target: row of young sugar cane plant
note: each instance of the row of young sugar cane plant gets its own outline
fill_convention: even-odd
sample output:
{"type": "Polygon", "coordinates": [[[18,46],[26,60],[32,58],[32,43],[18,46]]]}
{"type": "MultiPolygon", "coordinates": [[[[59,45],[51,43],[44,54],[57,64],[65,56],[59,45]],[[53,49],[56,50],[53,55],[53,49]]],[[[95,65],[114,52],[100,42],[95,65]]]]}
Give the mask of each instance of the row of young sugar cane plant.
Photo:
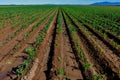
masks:
{"type": "MultiPolygon", "coordinates": [[[[48,13],[45,13],[47,14],[42,17],[44,18],[40,18],[42,19],[34,26],[33,26],[31,30],[22,35],[22,40],[27,41],[25,40],[29,40],[27,38],[31,36],[32,33],[34,33],[34,30],[38,29],[42,23],[46,21],[47,18],[52,16],[53,15],[49,16],[51,14],[55,14],[53,12],[56,12],[54,10],[50,10],[52,11],[48,13]]],[[[12,56],[16,51],[20,49],[21,46],[18,44],[20,43],[16,44],[12,50],[11,49],[10,53],[12,56]]]]}
{"type": "Polygon", "coordinates": [[[94,28],[96,28],[96,25],[98,29],[100,26],[103,27],[113,33],[118,36],[120,35],[119,31],[120,27],[119,29],[120,24],[119,24],[108,19],[102,18],[97,16],[91,15],[87,15],[87,14],[84,16],[82,16],[82,20],[83,20],[88,23],[92,25],[93,25],[94,28]]]}
{"type": "MultiPolygon", "coordinates": [[[[99,26],[98,24],[95,23],[96,24],[92,23],[89,25],[89,23],[88,24],[86,23],[88,26],[92,26],[94,29],[97,30],[100,35],[102,33],[102,35],[104,39],[108,40],[109,39],[110,42],[116,49],[119,49],[120,48],[120,43],[119,42],[120,41],[120,38],[118,36],[119,36],[119,29],[114,27],[112,27],[113,28],[112,30],[114,31],[112,34],[110,31],[107,30],[101,26],[99,26]],[[114,34],[117,34],[118,36],[115,35],[114,34]],[[115,33],[114,32],[115,32],[115,33]],[[114,33],[114,34],[113,34],[114,33]],[[111,37],[112,36],[112,37],[111,37]]],[[[90,21],[90,20],[87,20],[90,21]]],[[[84,23],[85,23],[85,22],[84,23]]]]}
{"type": "MultiPolygon", "coordinates": [[[[72,17],[76,18],[81,22],[86,25],[91,26],[89,27],[94,26],[91,28],[93,28],[98,31],[99,34],[103,33],[102,34],[105,39],[109,39],[111,44],[112,45],[117,49],[119,49],[120,48],[119,39],[120,38],[117,38],[117,42],[116,43],[116,39],[112,38],[111,38],[107,35],[110,33],[106,32],[105,28],[104,30],[100,27],[98,26],[100,25],[94,24],[90,24],[85,22],[90,21],[84,17],[84,20],[86,21],[82,21],[83,19],[82,17],[80,21],[80,17],[78,16],[77,15],[77,14],[73,12],[71,15],[70,13],[68,14],[73,16],[72,17]]],[[[118,29],[118,31],[119,31],[119,30],[118,29]]],[[[112,33],[111,32],[111,34],[112,34],[112,33]]]]}
{"type": "Polygon", "coordinates": [[[120,14],[119,16],[120,11],[119,7],[115,7],[105,6],[68,6],[68,7],[73,9],[74,10],[81,12],[85,14],[91,14],[89,15],[93,14],[94,16],[98,15],[97,16],[108,19],[112,21],[117,22],[118,18],[119,20],[120,14]]]}
{"type": "Polygon", "coordinates": [[[58,18],[58,23],[57,21],[58,24],[57,29],[57,33],[60,34],[61,33],[63,24],[62,23],[62,15],[60,10],[58,18]]]}
{"type": "Polygon", "coordinates": [[[18,24],[12,25],[12,27],[11,27],[13,31],[10,34],[7,35],[6,38],[4,39],[5,41],[2,45],[3,45],[8,42],[17,35],[23,30],[26,28],[30,25],[30,23],[28,24],[29,21],[31,21],[32,22],[35,18],[31,18],[36,15],[31,16],[31,17],[29,16],[29,17],[27,16],[27,17],[23,18],[23,21],[22,22],[20,21],[20,23],[18,22],[18,24]],[[30,20],[26,20],[26,21],[24,21],[25,18],[30,18],[30,20]],[[13,29],[13,28],[15,28],[13,29]],[[24,21],[24,22],[23,21],[24,21]],[[23,23],[22,23],[23,22],[23,23]],[[28,24],[28,25],[27,24],[28,24]]]}
{"type": "MultiPolygon", "coordinates": [[[[0,19],[1,21],[1,27],[8,27],[5,25],[11,25],[9,24],[13,25],[16,25],[20,23],[23,23],[23,21],[27,21],[29,19],[29,15],[30,17],[33,13],[34,15],[34,10],[32,11],[24,9],[17,7],[7,7],[9,8],[3,7],[5,8],[2,8],[1,12],[1,16],[0,17],[3,19],[0,19]],[[10,10],[10,8],[11,8],[11,9],[10,10]],[[29,12],[28,13],[28,11],[29,11],[29,12]],[[2,24],[3,24],[3,25],[2,26],[2,24]]],[[[15,27],[17,26],[13,26],[15,27]]]]}
{"type": "Polygon", "coordinates": [[[117,23],[109,20],[107,19],[102,18],[97,16],[91,15],[90,16],[86,15],[87,16],[82,17],[86,22],[92,25],[93,25],[94,28],[97,24],[99,28],[99,26],[106,28],[104,29],[106,29],[110,31],[116,35],[120,36],[118,35],[120,35],[118,31],[120,29],[119,26],[120,24],[117,23]]]}
{"type": "MultiPolygon", "coordinates": [[[[62,38],[61,40],[62,35],[63,23],[63,19],[61,11],[61,8],[58,9],[60,9],[57,22],[58,23],[57,25],[57,29],[56,33],[57,31],[56,37],[57,35],[56,39],[56,43],[55,41],[56,44],[56,47],[55,48],[59,50],[61,49],[62,43],[61,45],[62,38]]],[[[55,54],[56,56],[57,54],[57,59],[54,60],[58,60],[54,62],[57,62],[58,61],[60,65],[58,65],[60,66],[56,68],[55,71],[56,76],[62,75],[64,78],[65,74],[65,66],[60,64],[63,64],[62,56],[60,56],[64,53],[61,53],[61,51],[58,53],[54,54],[54,58],[56,58],[55,54]]],[[[55,65],[56,65],[56,64],[55,63],[55,65]]]]}
{"type": "Polygon", "coordinates": [[[116,7],[117,8],[106,7],[102,8],[98,7],[92,7],[94,8],[87,7],[89,8],[85,11],[88,12],[87,15],[88,15],[89,12],[90,15],[94,15],[94,19],[95,17],[98,18],[98,17],[103,19],[104,20],[105,19],[112,22],[113,24],[114,22],[119,23],[117,22],[115,22],[117,21],[115,20],[119,18],[119,14],[120,10],[116,7]],[[90,9],[89,11],[87,10],[90,9]],[[93,10],[94,10],[94,11],[93,12],[93,10]],[[101,11],[101,12],[100,13],[100,11],[101,11]],[[113,18],[115,19],[112,19],[113,18]]]}
{"type": "MultiPolygon", "coordinates": [[[[40,12],[35,15],[31,16],[30,20],[24,21],[24,22],[21,27],[16,30],[17,31],[13,33],[9,35],[8,36],[8,40],[7,38],[8,41],[15,37],[15,36],[25,29],[29,27],[29,25],[33,23],[37,20],[41,18],[44,14],[41,12],[40,12]],[[38,16],[39,16],[39,17],[38,18],[38,16]]],[[[43,13],[45,13],[50,10],[47,10],[43,13]]]]}
{"type": "MultiPolygon", "coordinates": [[[[92,39],[92,36],[91,39],[89,41],[91,41],[90,43],[93,44],[91,46],[93,46],[95,50],[93,50],[93,53],[94,51],[97,51],[93,54],[94,56],[91,56],[95,58],[95,56],[99,57],[100,62],[101,60],[104,59],[104,61],[106,61],[106,62],[102,63],[102,65],[108,66],[108,65],[105,65],[107,63],[107,60],[108,62],[111,62],[111,61],[108,61],[108,59],[105,58],[105,55],[103,54],[101,55],[101,53],[105,53],[104,49],[100,48],[98,46],[97,42],[92,39]],[[100,57],[104,55],[104,57],[100,57]],[[103,58],[101,59],[101,58],[103,58]],[[96,54],[97,54],[97,55],[96,54]]],[[[87,38],[90,38],[91,33],[89,33],[89,31],[86,30],[85,32],[85,27],[80,27],[83,28],[82,31],[79,31],[83,33],[82,31],[84,31],[84,34],[86,34],[87,38]]],[[[114,65],[109,66],[111,68],[111,71],[114,73],[114,70],[113,70],[114,69],[113,66],[115,67],[114,65]]],[[[115,72],[117,73],[117,77],[119,73],[119,70],[118,70],[119,68],[117,68],[115,72]]],[[[74,20],[74,22],[80,23],[79,22],[77,22],[77,20],[75,20],[77,18],[73,19],[74,20]]],[[[104,71],[99,73],[109,73],[109,72],[104,72],[104,71]]],[[[104,74],[102,74],[102,78],[106,78],[104,77],[104,74]]],[[[118,78],[113,76],[113,78],[118,78]]],[[[107,76],[108,79],[110,78],[107,76]]],[[[99,64],[97,61],[97,64],[99,64]]],[[[98,70],[97,72],[101,70],[98,70]]],[[[93,48],[91,48],[92,50],[93,48]]],[[[80,25],[80,24],[77,24],[80,25]]],[[[88,40],[85,40],[88,41],[88,40]]],[[[101,66],[101,63],[100,66],[101,66]]],[[[84,25],[83,25],[84,26],[84,25]]],[[[97,60],[97,59],[96,60],[97,60]]],[[[95,62],[96,63],[96,62],[95,62]]],[[[104,69],[104,68],[103,68],[104,69]]],[[[100,74],[101,75],[101,74],[100,74]]]]}
{"type": "MultiPolygon", "coordinates": [[[[0,11],[1,9],[0,14],[0,27],[3,27],[4,28],[8,26],[9,25],[17,25],[13,27],[15,27],[19,24],[25,23],[23,22],[26,21],[30,20],[29,16],[36,14],[34,13],[38,14],[38,12],[40,12],[44,10],[44,11],[50,8],[48,7],[42,6],[37,6],[35,7],[31,6],[33,7],[29,6],[18,6],[20,7],[16,6],[10,7],[11,6],[1,7],[0,5],[0,11]]],[[[54,7],[49,7],[51,8],[56,8],[54,7]]]]}
{"type": "MultiPolygon", "coordinates": [[[[68,8],[68,9],[66,8],[67,10],[72,11],[73,13],[76,14],[76,16],[78,16],[79,18],[83,19],[85,22],[89,22],[90,23],[91,22],[92,24],[94,23],[94,24],[98,24],[102,26],[105,28],[113,32],[113,33],[115,33],[116,35],[119,35],[118,30],[117,29],[119,29],[119,26],[120,24],[111,20],[105,18],[107,18],[101,17],[99,15],[93,15],[92,13],[86,13],[86,12],[82,12],[82,9],[79,9],[76,7],[76,9],[72,8],[71,9],[68,8]],[[88,20],[89,18],[90,20],[88,20]],[[93,19],[91,20],[91,19],[93,19]],[[79,14],[79,15],[78,14],[79,14]],[[92,21],[93,20],[93,21],[92,21]],[[112,28],[112,29],[111,29],[112,28]]],[[[88,10],[87,11],[88,11],[88,10]]]]}
{"type": "MultiPolygon", "coordinates": [[[[84,25],[79,22],[78,19],[71,15],[72,16],[70,16],[73,21],[78,25],[81,26],[78,28],[83,29],[81,30],[85,32],[85,35],[86,33],[89,39],[91,34],[89,31],[88,31],[86,27],[84,27],[84,25]]],[[[97,47],[97,42],[95,41],[94,41],[96,45],[97,47]]],[[[101,51],[104,52],[106,51],[101,51]]]]}
{"type": "Polygon", "coordinates": [[[55,15],[53,15],[50,19],[49,21],[44,27],[42,31],[36,39],[35,44],[36,45],[32,45],[28,47],[25,49],[25,53],[29,55],[29,57],[25,60],[24,61],[16,70],[16,72],[19,80],[30,68],[30,64],[31,65],[35,58],[36,53],[37,55],[38,48],[44,39],[46,35],[47,31],[48,30],[50,25],[53,20],[55,15]]]}
{"type": "Polygon", "coordinates": [[[114,34],[119,35],[119,28],[120,30],[119,26],[120,24],[116,22],[112,21],[109,19],[103,18],[105,17],[100,17],[99,15],[95,15],[92,13],[87,13],[88,9],[86,12],[81,11],[83,10],[76,9],[72,10],[74,9],[69,9],[68,7],[68,9],[70,12],[71,13],[77,14],[75,15],[80,18],[82,20],[88,23],[92,23],[90,24],[94,26],[93,27],[97,25],[100,26],[101,26],[107,29],[108,30],[109,30],[114,33],[114,34]]]}
{"type": "Polygon", "coordinates": [[[74,24],[73,26],[67,17],[66,18],[66,19],[70,32],[75,45],[77,51],[77,55],[78,54],[81,65],[83,66],[81,71],[84,73],[82,73],[84,77],[85,76],[84,78],[87,79],[95,79],[93,80],[103,79],[104,77],[105,76],[99,73],[95,72],[91,74],[88,73],[93,71],[92,70],[92,69],[94,65],[91,61],[90,63],[90,61],[86,55],[86,54],[87,53],[83,52],[83,48],[82,48],[79,40],[81,39],[77,36],[74,35],[77,35],[77,29],[74,24]]]}
{"type": "MultiPolygon", "coordinates": [[[[13,8],[14,10],[10,10],[9,8],[6,8],[6,7],[0,7],[0,9],[1,11],[0,11],[0,26],[4,28],[11,24],[14,23],[15,19],[17,19],[17,17],[19,17],[20,16],[21,12],[19,12],[18,14],[15,13],[19,11],[13,8]],[[15,11],[17,11],[15,12],[15,11]],[[15,10],[15,11],[14,10],[15,10]]],[[[16,20],[17,21],[17,20],[16,20]]]]}
{"type": "Polygon", "coordinates": [[[35,29],[39,27],[39,25],[45,21],[47,19],[45,18],[49,18],[47,17],[55,11],[53,10],[49,11],[48,13],[44,13],[47,14],[42,16],[44,18],[40,18],[42,19],[29,31],[25,34],[23,34],[23,40],[26,40],[27,37],[30,36],[30,35],[35,29]]]}

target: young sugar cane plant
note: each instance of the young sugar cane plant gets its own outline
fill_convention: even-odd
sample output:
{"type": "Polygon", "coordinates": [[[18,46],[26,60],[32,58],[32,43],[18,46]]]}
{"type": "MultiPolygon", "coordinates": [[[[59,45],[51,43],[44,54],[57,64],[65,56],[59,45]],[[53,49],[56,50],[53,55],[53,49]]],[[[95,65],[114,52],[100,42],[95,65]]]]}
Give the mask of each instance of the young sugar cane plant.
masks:
{"type": "Polygon", "coordinates": [[[34,47],[37,46],[39,46],[41,44],[45,37],[48,29],[52,20],[54,17],[51,18],[51,19],[44,28],[41,33],[36,39],[36,42],[34,43],[36,43],[35,46],[33,46],[27,47],[24,51],[25,53],[29,55],[29,57],[19,66],[18,67],[16,70],[17,76],[19,80],[26,72],[30,67],[31,63],[34,61],[35,57],[36,53],[37,55],[38,47],[34,47]]]}
{"type": "Polygon", "coordinates": [[[29,64],[30,66],[30,64],[34,59],[37,52],[37,49],[31,46],[25,49],[25,53],[26,53],[30,56],[23,62],[24,63],[19,66],[18,67],[16,70],[16,72],[19,80],[21,78],[30,67],[29,64]]]}

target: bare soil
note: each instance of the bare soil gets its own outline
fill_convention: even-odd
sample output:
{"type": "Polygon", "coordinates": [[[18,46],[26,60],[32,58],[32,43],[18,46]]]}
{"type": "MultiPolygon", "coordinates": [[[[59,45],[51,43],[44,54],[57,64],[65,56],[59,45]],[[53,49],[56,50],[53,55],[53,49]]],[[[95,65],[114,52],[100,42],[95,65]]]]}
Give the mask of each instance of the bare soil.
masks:
{"type": "MultiPolygon", "coordinates": [[[[30,46],[35,46],[37,49],[37,53],[34,61],[30,63],[30,69],[26,71],[26,73],[19,79],[22,80],[95,80],[96,77],[100,79],[101,80],[120,80],[120,50],[116,48],[113,45],[110,41],[110,39],[114,39],[119,45],[119,38],[114,35],[108,31],[109,36],[106,38],[104,38],[102,33],[98,33],[98,31],[94,29],[80,20],[78,19],[79,22],[74,22],[70,14],[69,16],[65,11],[61,10],[55,10],[54,12],[48,13],[48,18],[45,19],[40,25],[40,26],[33,30],[29,36],[24,40],[23,38],[23,34],[24,34],[32,30],[32,29],[42,18],[39,19],[30,25],[17,35],[9,41],[2,46],[0,48],[0,80],[18,80],[17,75],[14,71],[14,69],[20,66],[24,61],[26,59],[30,56],[24,52],[25,49],[30,46]],[[51,22],[47,31],[43,40],[41,44],[37,45],[36,44],[36,39],[42,32],[48,22],[51,22]],[[62,23],[59,23],[58,19],[61,12],[62,14],[62,23]],[[73,28],[72,27],[76,28],[73,36],[70,28],[73,28]],[[58,31],[58,27],[61,27],[61,31],[59,34],[58,31]],[[13,48],[17,45],[20,47],[17,49],[13,48]],[[54,14],[54,17],[52,21],[50,21],[50,20],[54,14]],[[79,53],[78,48],[80,46],[81,51],[79,53]],[[71,22],[69,24],[67,20],[71,22]],[[62,24],[62,26],[59,26],[59,24],[62,24]],[[78,25],[82,23],[82,26],[78,25]],[[11,54],[12,51],[15,54],[11,54]],[[87,70],[86,68],[87,65],[87,70]]],[[[9,27],[6,27],[4,30],[0,30],[0,40],[3,41],[6,39],[7,35],[12,33],[17,30],[17,28],[13,30],[9,27]],[[9,33],[5,32],[9,31],[9,33]]]]}

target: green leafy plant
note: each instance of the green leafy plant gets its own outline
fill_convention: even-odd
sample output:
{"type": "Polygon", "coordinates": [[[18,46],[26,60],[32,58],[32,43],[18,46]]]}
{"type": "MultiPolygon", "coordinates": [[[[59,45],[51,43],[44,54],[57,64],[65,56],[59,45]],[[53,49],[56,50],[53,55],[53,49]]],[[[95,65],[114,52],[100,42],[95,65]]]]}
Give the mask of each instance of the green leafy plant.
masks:
{"type": "Polygon", "coordinates": [[[18,44],[17,46],[16,44],[14,47],[15,50],[18,50],[19,48],[18,44]]]}
{"type": "Polygon", "coordinates": [[[30,61],[29,60],[25,60],[23,63],[24,66],[27,70],[29,67],[30,61]]]}
{"type": "Polygon", "coordinates": [[[79,44],[77,47],[78,52],[81,53],[82,51],[81,47],[80,46],[79,44]]]}
{"type": "Polygon", "coordinates": [[[23,40],[26,40],[27,34],[24,34],[23,36],[23,40]]]}
{"type": "Polygon", "coordinates": [[[57,73],[55,74],[60,75],[64,75],[65,71],[65,68],[63,67],[55,72],[57,73]]]}
{"type": "Polygon", "coordinates": [[[107,34],[106,33],[103,34],[105,39],[106,37],[107,39],[107,34]]]}
{"type": "Polygon", "coordinates": [[[99,75],[95,75],[93,76],[94,80],[99,80],[99,75]]]}
{"type": "Polygon", "coordinates": [[[8,37],[8,39],[11,39],[15,36],[14,32],[12,35],[11,33],[8,37]]]}
{"type": "Polygon", "coordinates": [[[60,46],[60,44],[58,43],[56,43],[56,46],[60,46]]]}
{"type": "Polygon", "coordinates": [[[90,63],[86,62],[84,65],[85,69],[90,69],[88,68],[92,65],[90,63]]]}
{"type": "Polygon", "coordinates": [[[73,27],[70,28],[72,32],[73,34],[76,30],[76,27],[71,25],[69,25],[73,27]]]}
{"type": "Polygon", "coordinates": [[[94,80],[99,80],[104,78],[104,75],[95,75],[93,76],[94,80]]]}
{"type": "Polygon", "coordinates": [[[36,53],[36,49],[35,48],[31,46],[31,47],[26,48],[25,51],[28,55],[29,53],[29,59],[32,60],[34,59],[36,53]]]}
{"type": "Polygon", "coordinates": [[[82,59],[85,59],[85,55],[86,54],[82,53],[80,55],[82,59]]]}
{"type": "Polygon", "coordinates": [[[57,30],[58,34],[60,34],[62,29],[62,26],[59,26],[57,30]]]}
{"type": "Polygon", "coordinates": [[[16,68],[17,75],[19,79],[24,73],[24,70],[22,65],[17,69],[16,68]]]}

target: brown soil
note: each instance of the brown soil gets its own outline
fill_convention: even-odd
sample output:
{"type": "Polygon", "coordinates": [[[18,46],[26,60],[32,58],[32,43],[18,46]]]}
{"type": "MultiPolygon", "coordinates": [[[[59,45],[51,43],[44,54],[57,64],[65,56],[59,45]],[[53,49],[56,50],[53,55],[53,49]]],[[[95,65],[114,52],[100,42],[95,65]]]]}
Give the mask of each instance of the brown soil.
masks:
{"type": "Polygon", "coordinates": [[[21,25],[13,29],[10,28],[13,26],[8,26],[5,30],[4,29],[2,33],[1,31],[0,40],[0,41],[2,44],[3,45],[8,41],[6,40],[10,34],[14,33],[20,26],[21,28],[21,25]]]}
{"type": "Polygon", "coordinates": [[[55,45],[54,50],[54,55],[52,63],[52,68],[50,74],[50,78],[53,80],[57,80],[62,79],[60,80],[69,79],[75,80],[79,79],[83,79],[81,73],[81,71],[80,71],[77,63],[75,57],[74,53],[72,49],[71,44],[69,39],[68,34],[65,27],[64,22],[63,23],[61,34],[56,34],[55,42],[54,47],[55,45]],[[56,74],[57,71],[61,69],[65,68],[63,69],[65,69],[63,74],[56,74]]]}
{"type": "Polygon", "coordinates": [[[100,27],[105,33],[106,31],[107,36],[111,39],[113,39],[116,43],[120,45],[120,37],[119,37],[115,35],[111,32],[109,30],[105,30],[105,28],[101,27],[100,27]]]}
{"type": "Polygon", "coordinates": [[[79,70],[79,66],[77,62],[76,63],[76,58],[73,51],[71,46],[72,46],[69,40],[69,38],[66,32],[64,26],[63,28],[63,45],[64,43],[63,47],[64,45],[63,50],[64,55],[65,69],[65,75],[66,75],[68,79],[75,80],[79,80],[83,79],[81,72],[81,70],[79,70]]]}
{"type": "Polygon", "coordinates": [[[48,16],[50,17],[39,26],[41,27],[39,27],[32,32],[32,34],[24,41],[23,39],[22,41],[18,43],[21,47],[18,51],[13,54],[15,55],[10,56],[8,53],[7,57],[6,55],[3,61],[3,58],[1,64],[2,62],[1,67],[0,73],[1,72],[2,72],[1,77],[3,73],[5,76],[3,77],[1,78],[5,78],[4,77],[7,78],[6,76],[7,72],[10,72],[12,68],[13,68],[19,65],[23,62],[25,55],[27,58],[27,54],[26,56],[23,52],[25,48],[29,46],[35,42],[35,39],[39,34],[45,25],[49,20],[51,16],[48,16]],[[5,64],[3,63],[8,63],[6,62],[11,62],[11,64],[5,64]],[[8,67],[9,65],[9,69],[8,67]]]}
{"type": "MultiPolygon", "coordinates": [[[[9,59],[9,60],[7,60],[7,62],[11,62],[12,63],[12,67],[10,67],[11,65],[9,67],[8,66],[5,66],[5,64],[4,63],[1,63],[1,68],[0,71],[2,75],[4,73],[8,72],[8,71],[11,71],[11,69],[12,67],[15,67],[19,65],[23,62],[24,59],[22,58],[22,56],[26,56],[21,54],[20,57],[17,58],[15,57],[14,59],[11,60],[9,59]],[[20,60],[19,62],[18,60],[20,60]],[[13,63],[15,64],[13,65],[13,63]],[[5,67],[3,67],[4,65],[5,67]],[[6,67],[8,67],[7,69],[6,67]],[[22,62],[21,61],[22,61],[22,62]],[[15,63],[16,62],[16,63],[15,63]],[[4,72],[5,71],[5,72],[4,72]]],[[[22,34],[21,35],[19,34],[20,35],[14,38],[12,41],[9,41],[12,42],[13,44],[10,43],[8,45],[5,46],[10,46],[10,47],[7,47],[7,49],[5,48],[2,49],[2,50],[7,51],[3,53],[7,53],[3,55],[1,54],[2,55],[1,57],[1,60],[5,58],[3,57],[2,56],[6,56],[7,54],[15,46],[15,44],[17,44],[18,42],[16,41],[16,39],[22,38],[22,36],[21,36],[22,34]],[[6,50],[3,49],[6,49],[6,50]]],[[[32,26],[29,27],[30,30],[32,28],[32,26]]],[[[6,61],[5,61],[6,62],[6,61]]]]}
{"type": "Polygon", "coordinates": [[[1,46],[0,51],[0,55],[1,55],[0,59],[1,61],[4,57],[5,56],[6,56],[9,51],[10,53],[10,50],[12,50],[14,46],[20,42],[22,42],[23,37],[23,33],[24,34],[31,30],[33,26],[34,26],[43,18],[39,18],[38,20],[33,23],[27,28],[23,30],[11,40],[7,43],[3,45],[5,46],[1,46]],[[7,47],[8,46],[10,47],[7,47]]]}
{"type": "Polygon", "coordinates": [[[56,15],[53,22],[51,24],[49,30],[48,30],[45,38],[41,45],[39,47],[39,52],[38,50],[39,55],[38,53],[37,56],[35,60],[35,62],[37,58],[38,59],[38,63],[34,64],[33,64],[32,68],[34,68],[34,70],[31,69],[29,72],[30,73],[27,73],[25,77],[22,77],[26,79],[26,80],[30,79],[31,80],[33,79],[38,80],[45,80],[46,78],[46,76],[44,72],[47,68],[47,64],[49,53],[52,40],[53,36],[52,36],[54,31],[57,17],[57,15],[56,15]],[[29,76],[30,75],[32,76],[29,76]]]}
{"type": "MultiPolygon", "coordinates": [[[[4,21],[5,23],[3,24],[8,24],[6,27],[0,30],[0,42],[3,42],[3,39],[4,41],[7,36],[8,38],[8,35],[16,31],[18,29],[14,28],[16,29],[11,29],[13,25],[11,23],[10,25],[10,20],[12,19],[8,19],[4,21]]],[[[18,21],[19,17],[18,16],[14,18],[16,22],[18,21]]],[[[17,27],[18,28],[21,26],[17,27]]]]}
{"type": "MultiPolygon", "coordinates": [[[[79,34],[79,30],[81,32],[78,28],[78,32],[74,32],[74,38],[77,38],[77,44],[75,44],[74,40],[73,43],[75,45],[73,45],[75,48],[77,53],[76,56],[78,58],[78,62],[82,65],[79,67],[83,67],[81,68],[80,68],[82,72],[83,78],[83,79],[87,80],[88,79],[93,79],[93,75],[95,75],[99,73],[99,70],[98,72],[94,71],[97,69],[92,67],[94,66],[91,66],[87,69],[86,70],[84,66],[87,61],[90,65],[91,64],[94,63],[89,59],[91,59],[89,55],[88,56],[89,50],[87,48],[89,47],[83,42],[85,41],[83,35],[81,34],[79,34]],[[80,53],[77,51],[77,47],[80,43],[81,48],[83,51],[84,52],[80,53]],[[79,55],[83,54],[86,56],[83,58],[79,55]],[[78,40],[78,38],[79,38],[79,39],[78,40]]],[[[71,37],[73,40],[72,34],[71,37]]],[[[73,25],[74,25],[74,24],[73,23],[73,25]]],[[[75,26],[76,26],[76,25],[75,24],[75,26]]],[[[68,29],[69,31],[69,28],[68,29]]]]}
{"type": "Polygon", "coordinates": [[[100,53],[104,53],[101,55],[104,55],[104,57],[109,63],[109,65],[110,63],[113,69],[115,68],[115,71],[118,73],[120,66],[120,58],[114,54],[115,53],[111,50],[100,40],[93,34],[91,34],[91,39],[92,41],[96,41],[97,44],[100,50],[102,50],[104,51],[100,53]]]}
{"type": "MultiPolygon", "coordinates": [[[[101,40],[108,48],[112,50],[114,54],[120,57],[120,53],[119,55],[120,51],[120,47],[117,48],[115,45],[112,44],[116,43],[119,44],[119,37],[117,37],[113,35],[109,32],[106,32],[108,36],[107,38],[102,37],[105,36],[101,33],[100,33],[96,30],[91,27],[80,20],[79,19],[77,20],[81,23],[91,32],[97,37],[100,39],[98,40],[101,40]],[[114,43],[111,42],[111,38],[114,42],[114,43]]],[[[101,29],[102,29],[102,28],[101,27],[101,29]]]]}
{"type": "MultiPolygon", "coordinates": [[[[18,30],[24,25],[22,24],[23,25],[19,24],[17,27],[13,28],[12,27],[14,26],[10,25],[12,26],[7,26],[4,30],[3,28],[0,34],[0,42],[1,46],[4,45],[11,40],[9,37],[9,35],[14,33],[18,30]]],[[[51,12],[50,10],[46,15],[51,12]]],[[[34,16],[34,15],[33,14],[33,16],[34,16]]]]}
{"type": "Polygon", "coordinates": [[[52,67],[51,71],[50,76],[53,80],[56,79],[62,79],[63,77],[63,75],[59,76],[56,76],[56,71],[62,68],[63,66],[64,68],[64,62],[63,64],[64,59],[62,58],[64,58],[63,49],[63,38],[61,33],[59,34],[58,35],[56,30],[56,36],[54,45],[55,47],[54,46],[55,50],[54,48],[54,54],[53,58],[52,67]]]}
{"type": "MultiPolygon", "coordinates": [[[[112,53],[111,52],[105,45],[104,43],[99,43],[103,41],[99,38],[98,37],[99,36],[96,36],[93,32],[92,36],[95,35],[95,36],[89,39],[89,36],[86,35],[86,37],[85,37],[84,36],[84,40],[86,38],[86,41],[89,41],[87,42],[89,43],[86,43],[90,45],[89,47],[88,45],[89,49],[91,45],[91,47],[91,50],[96,51],[95,55],[94,53],[93,56],[92,56],[92,53],[91,56],[94,57],[98,62],[96,63],[99,64],[102,68],[102,65],[106,66],[106,67],[102,69],[106,72],[107,72],[108,75],[106,76],[109,76],[108,79],[118,79],[119,72],[118,74],[120,66],[117,64],[116,63],[117,68],[116,70],[116,67],[113,67],[114,63],[113,65],[110,61],[107,61],[112,58],[113,59],[115,59],[112,61],[117,61],[119,64],[119,57],[116,56],[112,53]],[[107,55],[103,56],[104,55],[100,53],[100,50],[102,48],[103,49],[107,49],[108,53],[108,54],[104,53],[107,55]],[[96,39],[95,37],[97,37],[97,40],[98,38],[97,42],[99,46],[99,47],[96,46],[93,44],[96,39]],[[102,61],[102,63],[100,64],[98,63],[100,62],[102,61]],[[87,40],[87,38],[88,36],[88,40],[87,40]],[[108,55],[109,53],[111,55],[108,55]],[[100,46],[102,47],[100,48],[100,46]],[[109,72],[108,70],[109,68],[109,72]],[[111,75],[110,73],[111,71],[111,75]],[[108,58],[110,59],[107,59],[108,58]]],[[[85,30],[80,30],[78,27],[78,32],[81,34],[85,36],[85,34],[87,33],[82,32],[85,30]]],[[[77,24],[72,21],[73,25],[77,26],[79,25],[75,25],[77,24]]],[[[97,69],[99,69],[98,67],[97,69]]],[[[87,28],[88,30],[88,27],[87,28]]]]}
{"type": "MultiPolygon", "coordinates": [[[[79,22],[74,22],[74,21],[71,16],[72,15],[69,15],[64,11],[60,9],[59,10],[55,10],[48,13],[48,18],[40,24],[41,25],[32,31],[32,29],[42,18],[39,19],[23,30],[17,35],[9,41],[2,46],[0,48],[0,80],[18,80],[17,78],[17,74],[14,69],[18,68],[29,56],[29,55],[24,52],[25,49],[30,46],[35,46],[37,49],[37,53],[35,57],[35,60],[31,62],[29,66],[30,66],[29,70],[25,70],[26,72],[22,77],[20,80],[93,80],[97,77],[98,78],[100,78],[100,80],[119,80],[120,78],[120,50],[115,48],[110,41],[110,39],[114,39],[118,44],[119,42],[119,38],[112,34],[113,33],[108,32],[109,36],[106,38],[104,38],[102,33],[99,33],[87,24],[82,22],[78,19],[79,22]],[[36,44],[36,39],[41,33],[49,21],[51,22],[49,28],[46,33],[42,43],[40,45],[36,44]],[[59,13],[62,13],[62,22],[63,23],[58,23],[58,18],[59,13]],[[31,32],[29,36],[28,35],[26,39],[23,39],[23,34],[24,34],[30,31],[31,32]],[[62,28],[61,33],[57,32],[59,25],[60,24],[62,24],[62,28]],[[71,27],[75,27],[76,28],[73,34],[71,31],[71,27]],[[53,21],[50,21],[51,16],[54,15],[54,17],[53,21]],[[20,47],[17,49],[13,48],[17,45],[20,47]],[[68,24],[67,18],[71,23],[68,24]],[[86,62],[88,67],[86,70],[86,62]],[[84,26],[79,26],[79,24],[81,24],[84,26]],[[12,55],[11,52],[15,52],[12,55]]],[[[5,41],[3,40],[8,37],[6,36],[2,36],[9,33],[4,33],[0,32],[1,41],[5,41]]],[[[4,30],[9,31],[12,33],[17,30],[17,28],[13,30],[8,27],[3,30],[5,32],[4,30]]]]}
{"type": "Polygon", "coordinates": [[[10,41],[6,44],[0,48],[0,53],[1,57],[0,55],[0,61],[3,57],[4,56],[16,45],[14,44],[16,44],[21,41],[23,37],[22,36],[22,35],[31,30],[33,26],[37,24],[39,21],[40,20],[37,21],[33,23],[27,28],[25,29],[16,36],[10,41]],[[9,47],[8,48],[8,46],[9,46],[9,47]]]}
{"type": "Polygon", "coordinates": [[[11,29],[12,25],[8,26],[6,28],[2,29],[1,28],[0,35],[0,42],[2,39],[2,37],[5,37],[3,35],[9,32],[9,31],[13,31],[11,29]]]}

